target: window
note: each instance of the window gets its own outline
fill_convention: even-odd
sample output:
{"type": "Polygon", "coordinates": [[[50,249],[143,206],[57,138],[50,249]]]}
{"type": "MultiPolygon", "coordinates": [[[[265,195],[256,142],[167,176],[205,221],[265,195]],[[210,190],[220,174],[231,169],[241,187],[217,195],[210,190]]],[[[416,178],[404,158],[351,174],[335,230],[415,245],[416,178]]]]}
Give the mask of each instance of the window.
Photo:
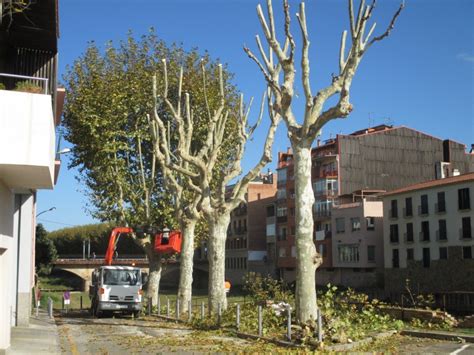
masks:
{"type": "Polygon", "coordinates": [[[350,263],[359,262],[359,246],[357,245],[340,245],[339,244],[338,249],[339,262],[346,263],[350,263]]]}
{"type": "Polygon", "coordinates": [[[266,209],[267,211],[267,217],[271,217],[275,216],[275,206],[271,205],[269,207],[268,205],[266,209]]]}
{"type": "Polygon", "coordinates": [[[285,168],[281,169],[278,169],[277,172],[277,178],[278,184],[283,183],[285,183],[287,180],[287,169],[285,168]]]}
{"type": "Polygon", "coordinates": [[[291,249],[291,257],[292,257],[296,258],[297,254],[296,256],[296,246],[292,246],[291,249]]]}
{"type": "Polygon", "coordinates": [[[287,195],[286,194],[286,189],[284,186],[283,188],[279,188],[277,191],[277,199],[286,199],[287,195]]]}
{"type": "Polygon", "coordinates": [[[284,247],[280,247],[279,250],[279,257],[286,257],[286,248],[284,247]]]}
{"type": "Polygon", "coordinates": [[[420,213],[421,215],[425,215],[428,214],[428,195],[421,195],[421,200],[420,213]]]}
{"type": "Polygon", "coordinates": [[[439,259],[442,260],[447,260],[448,258],[448,251],[447,247],[440,247],[439,250],[439,259]]]}
{"type": "Polygon", "coordinates": [[[327,249],[325,245],[324,244],[320,244],[319,247],[319,252],[320,254],[323,258],[327,256],[327,249]]]}
{"type": "Polygon", "coordinates": [[[375,230],[375,217],[366,217],[366,220],[367,230],[375,230]]]}
{"type": "Polygon", "coordinates": [[[391,200],[391,207],[390,214],[389,214],[391,218],[398,218],[398,211],[397,200],[391,200]]]}
{"type": "Polygon", "coordinates": [[[413,223],[407,223],[406,226],[406,242],[413,242],[414,239],[413,234],[413,223]]]}
{"type": "Polygon", "coordinates": [[[293,207],[291,208],[290,209],[290,216],[295,216],[295,208],[293,207]]]}
{"type": "Polygon", "coordinates": [[[429,221],[422,221],[421,223],[421,227],[420,240],[423,241],[428,241],[430,240],[429,221]]]}
{"type": "Polygon", "coordinates": [[[414,250],[413,248],[409,248],[406,250],[407,256],[407,262],[408,260],[410,261],[414,260],[414,250]]]}
{"type": "Polygon", "coordinates": [[[360,218],[358,217],[354,217],[356,218],[351,218],[352,231],[356,231],[360,230],[361,226],[360,225],[360,218]]]}
{"type": "Polygon", "coordinates": [[[423,267],[428,268],[430,267],[430,249],[428,248],[423,248],[423,267]]]}
{"type": "Polygon", "coordinates": [[[461,239],[470,239],[472,238],[471,229],[471,221],[470,217],[463,217],[462,220],[461,239]]]}
{"type": "Polygon", "coordinates": [[[367,247],[367,253],[368,257],[367,258],[368,262],[375,262],[375,246],[371,245],[370,245],[368,246],[367,247]]]}
{"type": "Polygon", "coordinates": [[[447,229],[446,220],[442,219],[438,221],[439,228],[438,233],[438,240],[447,240],[447,229]]]}
{"type": "Polygon", "coordinates": [[[463,259],[472,259],[472,247],[470,246],[467,246],[463,247],[463,259]]]}
{"type": "Polygon", "coordinates": [[[392,252],[392,267],[395,268],[399,268],[399,250],[397,249],[393,249],[392,252]]]}
{"type": "Polygon", "coordinates": [[[410,197],[405,199],[405,216],[407,216],[408,217],[413,215],[412,200],[412,198],[410,197]]]}
{"type": "Polygon", "coordinates": [[[458,207],[461,211],[462,210],[470,209],[470,197],[469,188],[458,189],[458,207]]]}
{"type": "Polygon", "coordinates": [[[295,191],[294,189],[290,189],[289,194],[291,199],[294,199],[295,197],[295,191]]]}
{"type": "Polygon", "coordinates": [[[345,222],[344,218],[336,218],[336,233],[344,233],[345,231],[345,222]]]}
{"type": "Polygon", "coordinates": [[[287,234],[287,228],[285,227],[278,227],[278,232],[277,239],[280,240],[286,240],[287,234]]]}
{"type": "Polygon", "coordinates": [[[278,207],[277,210],[277,216],[279,217],[283,217],[287,216],[287,207],[283,206],[282,207],[278,207]]]}
{"type": "Polygon", "coordinates": [[[390,225],[390,242],[393,243],[397,243],[399,242],[398,225],[399,224],[394,224],[390,225]]]}
{"type": "Polygon", "coordinates": [[[437,195],[437,201],[438,199],[436,206],[436,212],[440,213],[442,212],[446,212],[445,199],[445,192],[438,192],[437,195]]]}

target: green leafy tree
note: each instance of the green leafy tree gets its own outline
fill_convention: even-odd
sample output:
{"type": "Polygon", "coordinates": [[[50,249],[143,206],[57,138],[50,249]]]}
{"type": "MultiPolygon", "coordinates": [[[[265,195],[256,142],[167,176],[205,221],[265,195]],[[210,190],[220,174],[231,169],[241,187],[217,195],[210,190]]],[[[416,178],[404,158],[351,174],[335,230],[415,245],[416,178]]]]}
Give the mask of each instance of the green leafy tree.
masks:
{"type": "Polygon", "coordinates": [[[52,264],[56,260],[57,256],[57,251],[54,244],[50,238],[49,239],[48,233],[45,229],[42,224],[38,224],[36,227],[35,258],[35,263],[37,270],[39,274],[49,274],[51,270],[52,264]]]}
{"type": "MultiPolygon", "coordinates": [[[[78,179],[85,185],[89,198],[88,211],[101,221],[108,221],[116,225],[151,225],[161,228],[176,228],[176,196],[165,187],[165,177],[161,171],[153,145],[148,118],[156,108],[153,95],[153,76],[157,75],[157,85],[163,86],[161,65],[163,59],[167,61],[169,72],[176,74],[183,67],[182,89],[192,94],[196,114],[214,106],[212,94],[208,98],[209,106],[205,105],[204,94],[198,74],[202,63],[214,66],[207,53],[203,56],[195,49],[188,52],[176,45],[169,46],[157,38],[153,30],[138,41],[131,35],[116,47],[110,42],[102,53],[93,42],[68,71],[65,77],[67,96],[64,119],[65,138],[74,144],[70,167],[77,167],[80,173],[78,179]]],[[[144,249],[150,262],[149,294],[156,304],[163,257],[154,253],[154,236],[150,235],[139,239],[135,234],[132,239],[144,249]]],[[[204,137],[205,128],[196,123],[193,142],[198,148],[200,137],[204,137]]],[[[230,93],[236,91],[230,82],[232,76],[225,70],[225,81],[230,93]]],[[[177,92],[178,80],[169,80],[170,92],[177,92]]],[[[158,108],[165,122],[169,122],[168,115],[164,108],[158,108]]],[[[186,190],[184,194],[189,195],[190,191],[186,190]]]]}

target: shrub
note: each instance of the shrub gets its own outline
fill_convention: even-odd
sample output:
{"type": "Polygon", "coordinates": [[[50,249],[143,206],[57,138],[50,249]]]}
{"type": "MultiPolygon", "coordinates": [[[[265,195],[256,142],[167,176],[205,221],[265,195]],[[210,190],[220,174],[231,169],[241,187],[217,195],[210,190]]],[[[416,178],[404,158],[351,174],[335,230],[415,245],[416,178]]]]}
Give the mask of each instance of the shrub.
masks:
{"type": "Polygon", "coordinates": [[[23,82],[18,82],[15,87],[15,91],[19,91],[23,92],[34,93],[40,94],[44,92],[44,89],[37,85],[27,81],[21,81],[23,82]]]}
{"type": "Polygon", "coordinates": [[[4,84],[2,83],[0,83],[0,90],[5,90],[6,88],[4,84]]]}

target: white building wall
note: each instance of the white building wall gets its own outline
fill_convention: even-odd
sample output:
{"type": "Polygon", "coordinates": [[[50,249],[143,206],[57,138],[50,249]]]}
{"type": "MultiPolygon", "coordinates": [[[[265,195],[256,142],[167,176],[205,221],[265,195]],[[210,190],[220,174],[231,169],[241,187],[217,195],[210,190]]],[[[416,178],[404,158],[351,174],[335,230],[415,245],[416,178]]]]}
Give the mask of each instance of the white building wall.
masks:
{"type": "Polygon", "coordinates": [[[13,230],[14,230],[12,252],[15,261],[11,268],[12,276],[12,315],[11,320],[12,326],[25,326],[29,324],[29,318],[31,311],[31,290],[33,286],[34,278],[34,257],[35,215],[35,199],[33,194],[15,194],[15,206],[13,230]]]}
{"type": "Polygon", "coordinates": [[[13,236],[13,227],[14,201],[14,195],[0,178],[0,352],[4,349],[10,348],[10,315],[12,311],[11,296],[12,291],[11,284],[11,266],[14,259],[12,254],[13,236]]]}
{"type": "Polygon", "coordinates": [[[407,268],[407,249],[414,248],[414,261],[421,261],[423,257],[423,248],[430,248],[430,260],[439,260],[439,247],[462,246],[474,246],[474,237],[470,240],[461,240],[459,230],[462,225],[462,217],[471,217],[471,227],[474,232],[474,181],[443,185],[384,197],[383,201],[384,209],[384,234],[385,268],[392,269],[392,253],[393,249],[399,249],[399,260],[400,268],[407,268]],[[458,208],[458,189],[470,187],[470,199],[471,209],[460,211],[458,208]],[[436,232],[438,229],[438,220],[445,219],[447,226],[447,241],[438,241],[436,238],[436,232]],[[446,213],[435,213],[435,203],[437,203],[437,192],[445,192],[446,213]],[[429,221],[430,241],[420,241],[421,221],[429,221]],[[418,208],[421,204],[421,195],[428,195],[428,215],[424,216],[420,216],[418,212],[418,208]],[[399,232],[399,243],[390,243],[390,224],[398,224],[399,232]],[[405,204],[405,198],[412,197],[413,217],[405,217],[403,211],[405,204]],[[406,232],[406,223],[413,223],[413,242],[406,242],[404,236],[406,232]],[[398,210],[398,218],[390,218],[389,212],[392,200],[397,200],[398,210]]]}

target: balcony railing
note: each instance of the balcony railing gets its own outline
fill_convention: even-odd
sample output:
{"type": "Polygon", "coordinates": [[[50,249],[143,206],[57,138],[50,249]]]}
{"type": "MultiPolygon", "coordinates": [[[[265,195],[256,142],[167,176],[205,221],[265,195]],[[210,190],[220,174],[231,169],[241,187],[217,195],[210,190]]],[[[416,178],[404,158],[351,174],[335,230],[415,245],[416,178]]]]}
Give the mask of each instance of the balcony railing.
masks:
{"type": "Polygon", "coordinates": [[[423,232],[419,232],[419,240],[424,242],[428,242],[430,241],[430,237],[429,233],[425,232],[421,231],[423,232]]]}
{"type": "Polygon", "coordinates": [[[414,241],[413,234],[411,233],[404,233],[404,241],[407,243],[413,243],[414,241]]]}
{"type": "Polygon", "coordinates": [[[41,87],[43,91],[43,94],[48,94],[49,80],[48,78],[35,77],[13,74],[4,73],[0,73],[0,77],[2,77],[11,78],[18,82],[21,80],[26,80],[35,84],[37,84],[35,82],[41,83],[41,87]],[[15,80],[15,79],[19,79],[20,80],[15,80]]]}
{"type": "Polygon", "coordinates": [[[236,235],[241,235],[246,233],[247,232],[247,228],[245,227],[238,227],[234,229],[235,236],[236,235]]]}
{"type": "Polygon", "coordinates": [[[459,235],[460,239],[472,239],[472,233],[471,229],[466,229],[460,228],[459,231],[459,235]]]}
{"type": "Polygon", "coordinates": [[[439,241],[447,241],[447,231],[445,230],[437,230],[436,233],[436,240],[439,241]]]}
{"type": "Polygon", "coordinates": [[[234,212],[234,216],[242,216],[247,214],[247,208],[245,205],[244,207],[240,207],[235,209],[234,212]]]}
{"type": "Polygon", "coordinates": [[[403,216],[406,217],[412,217],[413,215],[413,211],[412,209],[408,209],[404,207],[403,210],[403,216]]]}
{"type": "Polygon", "coordinates": [[[398,217],[398,210],[396,209],[389,209],[389,218],[392,219],[397,219],[398,217]]]}
{"type": "Polygon", "coordinates": [[[426,207],[424,209],[423,206],[419,205],[418,208],[418,215],[423,216],[427,215],[429,214],[429,210],[428,206],[424,206],[426,207]]]}
{"type": "Polygon", "coordinates": [[[315,211],[315,212],[314,216],[317,217],[321,218],[322,217],[331,217],[331,210],[321,210],[319,211],[315,211]]]}
{"type": "Polygon", "coordinates": [[[446,211],[446,206],[445,202],[440,202],[442,203],[437,202],[439,203],[435,203],[435,212],[438,213],[445,213],[446,211]]]}

